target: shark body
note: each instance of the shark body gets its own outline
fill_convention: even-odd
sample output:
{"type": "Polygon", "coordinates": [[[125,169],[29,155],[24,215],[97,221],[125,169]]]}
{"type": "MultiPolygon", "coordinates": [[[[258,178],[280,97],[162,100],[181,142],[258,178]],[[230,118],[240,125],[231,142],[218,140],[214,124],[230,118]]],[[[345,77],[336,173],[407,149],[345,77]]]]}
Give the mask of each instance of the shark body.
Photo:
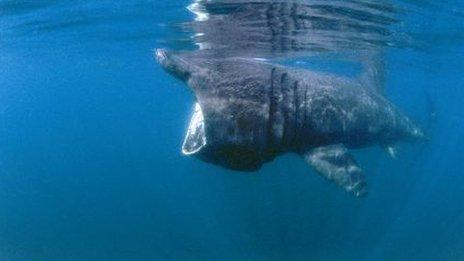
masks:
{"type": "Polygon", "coordinates": [[[194,94],[196,100],[195,109],[184,142],[182,150],[184,154],[196,156],[205,161],[231,169],[243,171],[256,171],[265,163],[284,153],[297,153],[322,176],[357,196],[364,196],[367,192],[366,183],[361,169],[348,150],[376,145],[384,147],[393,154],[393,145],[400,141],[411,141],[424,139],[424,134],[414,123],[387,100],[372,86],[366,86],[357,81],[329,74],[299,69],[295,69],[254,59],[231,57],[216,59],[188,53],[171,53],[159,48],[156,53],[157,60],[165,70],[188,85],[194,94]]]}

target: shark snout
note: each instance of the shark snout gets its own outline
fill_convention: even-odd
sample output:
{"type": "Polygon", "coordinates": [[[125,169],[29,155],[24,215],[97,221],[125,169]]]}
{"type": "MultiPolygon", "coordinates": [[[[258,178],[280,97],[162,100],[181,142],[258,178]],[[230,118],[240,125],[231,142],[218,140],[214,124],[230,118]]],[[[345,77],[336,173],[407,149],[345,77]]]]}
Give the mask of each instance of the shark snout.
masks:
{"type": "Polygon", "coordinates": [[[185,81],[189,78],[191,69],[189,64],[187,60],[183,58],[180,54],[169,52],[165,49],[157,49],[155,52],[155,57],[159,64],[168,72],[172,75],[181,80],[185,81]]]}
{"type": "Polygon", "coordinates": [[[164,49],[156,49],[155,53],[155,57],[160,64],[163,65],[163,64],[167,58],[167,51],[164,49]]]}

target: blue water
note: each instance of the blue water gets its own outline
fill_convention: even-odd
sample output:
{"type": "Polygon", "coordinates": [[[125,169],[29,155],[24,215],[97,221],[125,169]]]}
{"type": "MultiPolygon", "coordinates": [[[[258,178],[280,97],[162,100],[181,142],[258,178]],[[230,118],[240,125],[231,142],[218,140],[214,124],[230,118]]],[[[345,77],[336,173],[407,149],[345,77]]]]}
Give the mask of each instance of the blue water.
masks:
{"type": "Polygon", "coordinates": [[[163,71],[152,57],[156,47],[172,47],[176,41],[178,50],[190,46],[174,22],[188,21],[193,16],[185,8],[190,1],[145,0],[141,1],[22,1],[2,0],[0,8],[0,260],[423,260],[464,260],[464,112],[463,108],[464,92],[464,6],[458,1],[433,2],[399,1],[401,23],[392,29],[407,34],[407,46],[399,44],[386,49],[386,96],[427,131],[432,139],[426,144],[399,144],[397,159],[391,159],[380,148],[369,148],[354,152],[367,175],[371,193],[367,198],[357,199],[319,177],[296,156],[285,155],[266,165],[257,173],[234,172],[181,155],[180,148],[193,104],[191,92],[181,83],[163,71]]]}

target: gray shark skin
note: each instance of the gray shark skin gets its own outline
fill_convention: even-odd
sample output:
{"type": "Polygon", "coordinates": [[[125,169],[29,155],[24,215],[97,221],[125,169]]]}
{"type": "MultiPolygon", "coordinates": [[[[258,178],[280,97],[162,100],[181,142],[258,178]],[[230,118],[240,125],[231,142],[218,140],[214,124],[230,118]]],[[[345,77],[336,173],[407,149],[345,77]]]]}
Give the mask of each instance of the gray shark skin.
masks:
{"type": "Polygon", "coordinates": [[[353,80],[313,71],[289,68],[253,59],[241,58],[223,58],[219,59],[205,58],[195,53],[171,53],[159,48],[156,53],[157,60],[165,70],[187,84],[195,96],[197,106],[184,143],[183,153],[190,155],[194,155],[205,161],[231,169],[243,171],[256,171],[265,163],[284,153],[297,153],[320,174],[356,196],[362,196],[368,193],[362,170],[347,150],[377,145],[390,148],[399,141],[412,141],[424,139],[424,133],[379,93],[375,89],[361,84],[353,80]]]}

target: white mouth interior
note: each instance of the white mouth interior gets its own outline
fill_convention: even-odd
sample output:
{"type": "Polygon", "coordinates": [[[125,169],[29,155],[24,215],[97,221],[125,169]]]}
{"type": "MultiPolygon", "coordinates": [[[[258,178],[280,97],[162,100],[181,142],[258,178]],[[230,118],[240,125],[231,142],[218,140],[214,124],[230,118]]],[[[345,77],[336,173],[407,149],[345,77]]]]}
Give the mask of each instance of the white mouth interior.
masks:
{"type": "Polygon", "coordinates": [[[200,151],[206,144],[205,127],[204,122],[204,118],[202,110],[200,105],[196,102],[195,106],[193,115],[192,115],[188,129],[182,146],[182,154],[189,155],[194,154],[200,151]]]}

